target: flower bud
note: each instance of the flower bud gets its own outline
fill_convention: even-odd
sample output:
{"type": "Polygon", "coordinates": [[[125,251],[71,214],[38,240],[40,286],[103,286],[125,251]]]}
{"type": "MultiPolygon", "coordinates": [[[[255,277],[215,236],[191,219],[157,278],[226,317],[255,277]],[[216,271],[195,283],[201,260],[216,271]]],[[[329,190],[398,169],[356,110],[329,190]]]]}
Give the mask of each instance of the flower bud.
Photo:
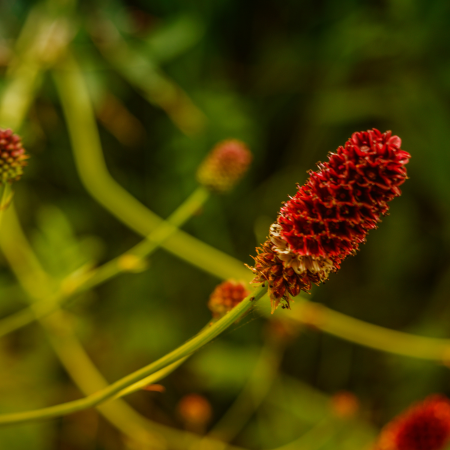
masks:
{"type": "Polygon", "coordinates": [[[243,142],[233,139],[220,142],[216,145],[201,164],[197,172],[197,178],[198,182],[210,190],[217,193],[223,193],[230,190],[242,177],[248,169],[252,159],[252,155],[247,147],[243,142]]]}
{"type": "Polygon", "coordinates": [[[9,129],[4,130],[0,128],[0,185],[4,184],[7,182],[11,183],[20,179],[23,172],[23,168],[26,164],[26,160],[28,156],[22,146],[21,139],[18,135],[13,134],[11,130],[9,129]]]}
{"type": "Polygon", "coordinates": [[[450,440],[450,400],[443,396],[437,395],[433,395],[421,402],[414,405],[385,426],[381,433],[376,446],[376,450],[443,450],[450,440]]]}
{"type": "Polygon", "coordinates": [[[204,396],[197,394],[188,394],[181,399],[177,406],[178,413],[187,427],[191,429],[194,428],[203,427],[207,425],[211,419],[212,415],[212,409],[210,403],[204,396]]]}
{"type": "Polygon", "coordinates": [[[230,311],[246,297],[251,294],[246,288],[244,283],[228,280],[217,286],[211,295],[208,303],[208,307],[211,311],[214,318],[220,318],[230,311]]]}
{"type": "Polygon", "coordinates": [[[340,391],[331,396],[331,408],[334,415],[342,419],[348,419],[354,417],[357,412],[359,408],[359,401],[357,397],[352,393],[347,391],[340,391]]]}
{"type": "Polygon", "coordinates": [[[248,267],[256,274],[253,283],[268,283],[273,312],[281,302],[288,309],[290,297],[311,289],[312,283],[319,284],[327,280],[330,273],[338,270],[343,259],[356,252],[360,244],[364,242],[368,231],[376,227],[388,210],[388,202],[401,194],[399,187],[407,178],[405,166],[411,155],[400,149],[401,141],[399,137],[373,129],[366,132],[354,133],[344,146],[339,147],[336,153],[330,153],[328,162],[318,164],[319,171],[309,173],[310,177],[304,186],[298,187],[297,193],[282,206],[276,222],[271,226],[268,239],[257,250],[254,267],[248,267]]]}

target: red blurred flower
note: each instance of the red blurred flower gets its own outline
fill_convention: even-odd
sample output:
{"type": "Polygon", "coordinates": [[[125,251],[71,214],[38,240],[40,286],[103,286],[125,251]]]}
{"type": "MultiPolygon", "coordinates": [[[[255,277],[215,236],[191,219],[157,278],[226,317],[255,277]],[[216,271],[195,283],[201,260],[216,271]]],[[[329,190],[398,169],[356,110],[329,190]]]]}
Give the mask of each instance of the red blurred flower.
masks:
{"type": "Polygon", "coordinates": [[[199,167],[197,174],[197,180],[206,187],[212,191],[219,193],[225,192],[229,190],[240,180],[247,170],[252,160],[252,154],[243,142],[235,139],[230,139],[218,143],[211,151],[199,167]]]}
{"type": "Polygon", "coordinates": [[[208,307],[211,311],[214,318],[220,318],[230,311],[246,297],[251,294],[250,293],[242,282],[236,282],[232,280],[228,280],[218,285],[211,295],[208,303],[208,307]]]}
{"type": "Polygon", "coordinates": [[[309,173],[310,177],[304,186],[299,187],[295,196],[290,198],[282,207],[276,222],[271,227],[268,240],[257,250],[258,254],[255,260],[255,267],[251,268],[256,276],[253,282],[260,283],[268,282],[273,310],[284,300],[284,307],[289,307],[289,295],[295,296],[302,290],[310,290],[312,282],[318,284],[326,280],[330,273],[339,269],[341,261],[350,254],[354,254],[361,243],[365,242],[366,236],[369,230],[377,227],[382,215],[387,213],[389,201],[401,194],[399,187],[407,178],[404,165],[409,162],[410,154],[400,149],[401,141],[399,137],[373,129],[365,132],[354,133],[344,146],[339,147],[336,153],[329,153],[329,161],[318,165],[319,171],[309,173]]]}
{"type": "Polygon", "coordinates": [[[21,142],[21,138],[17,135],[16,135],[9,129],[4,130],[0,128],[0,186],[6,182],[12,183],[11,182],[19,180],[23,172],[23,168],[26,164],[27,156],[21,142]]]}
{"type": "Polygon", "coordinates": [[[450,401],[445,397],[438,395],[434,395],[429,397],[422,402],[414,405],[408,410],[397,417],[392,421],[382,430],[377,446],[377,450],[442,450],[450,440],[450,401]]]}

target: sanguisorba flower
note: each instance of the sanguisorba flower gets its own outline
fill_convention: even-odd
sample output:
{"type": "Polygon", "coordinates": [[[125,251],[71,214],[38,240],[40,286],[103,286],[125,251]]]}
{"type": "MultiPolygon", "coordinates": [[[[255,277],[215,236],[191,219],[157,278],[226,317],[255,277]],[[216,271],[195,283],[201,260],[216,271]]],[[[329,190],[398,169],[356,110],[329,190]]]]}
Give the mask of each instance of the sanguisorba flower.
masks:
{"type": "Polygon", "coordinates": [[[208,302],[208,306],[214,318],[218,318],[223,317],[226,313],[230,311],[246,297],[250,294],[244,283],[231,280],[227,280],[216,287],[212,293],[208,302]]]}
{"type": "Polygon", "coordinates": [[[450,400],[443,396],[439,395],[433,395],[421,402],[414,405],[385,426],[381,433],[376,446],[376,450],[442,450],[450,441],[450,400]]]}
{"type": "Polygon", "coordinates": [[[11,182],[19,180],[23,172],[23,168],[26,164],[28,158],[22,145],[21,138],[9,129],[4,130],[0,128],[0,185],[1,185],[7,182],[11,183],[11,182]]]}
{"type": "Polygon", "coordinates": [[[240,180],[247,170],[252,160],[252,155],[248,148],[242,141],[234,139],[229,139],[218,143],[211,151],[199,167],[197,174],[197,181],[215,193],[223,193],[229,190],[240,180]]]}
{"type": "Polygon", "coordinates": [[[297,296],[301,290],[308,291],[313,283],[318,284],[326,280],[331,272],[338,270],[343,259],[355,253],[361,243],[365,242],[368,231],[374,228],[388,210],[388,202],[401,194],[399,187],[407,178],[405,164],[409,162],[410,154],[400,149],[401,143],[400,137],[374,130],[354,133],[344,146],[329,154],[329,161],[318,164],[319,170],[309,172],[310,176],[304,186],[299,186],[296,194],[283,204],[276,222],[271,226],[268,239],[257,250],[254,267],[248,267],[256,274],[253,283],[268,283],[273,312],[280,303],[289,309],[290,296],[297,296]]]}

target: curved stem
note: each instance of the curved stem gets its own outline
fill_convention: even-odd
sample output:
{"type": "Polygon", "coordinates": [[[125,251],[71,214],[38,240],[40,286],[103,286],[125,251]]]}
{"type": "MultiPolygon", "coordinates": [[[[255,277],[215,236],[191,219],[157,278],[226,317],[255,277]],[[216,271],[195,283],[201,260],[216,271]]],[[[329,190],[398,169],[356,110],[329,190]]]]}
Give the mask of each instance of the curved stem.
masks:
{"type": "Polygon", "coordinates": [[[148,54],[143,55],[129,44],[121,35],[120,31],[116,28],[114,23],[104,16],[101,20],[107,24],[109,32],[99,36],[98,20],[89,28],[94,42],[103,55],[121,76],[125,78],[131,85],[135,86],[150,103],[163,109],[173,122],[183,133],[190,135],[200,132],[204,127],[207,118],[195,105],[184,91],[164,74],[158,66],[150,59],[148,54]],[[139,67],[141,69],[136,72],[135,67],[139,67]]]}
{"type": "MultiPolygon", "coordinates": [[[[92,362],[78,341],[72,330],[71,321],[67,319],[67,314],[57,310],[56,315],[39,320],[47,332],[51,343],[63,365],[80,389],[87,395],[107,387],[107,383],[92,362]]],[[[113,424],[134,442],[147,448],[163,449],[167,448],[167,440],[178,448],[184,449],[186,438],[198,443],[203,442],[201,438],[162,426],[154,423],[139,414],[120,399],[96,406],[100,412],[113,424]]],[[[24,289],[28,292],[30,299],[37,299],[48,294],[51,289],[50,280],[46,275],[28,243],[23,233],[13,207],[8,212],[7,219],[5,223],[7,232],[0,234],[0,245],[24,289]],[[39,283],[32,283],[33,278],[39,283]]],[[[184,361],[185,357],[164,368],[143,380],[147,384],[161,379],[173,370],[184,361]]],[[[143,383],[140,382],[118,393],[116,397],[128,394],[132,390],[140,388],[143,383]]],[[[222,449],[222,443],[212,440],[208,440],[208,449],[222,449]]],[[[181,220],[182,214],[177,216],[181,220]]]]}
{"type": "Polygon", "coordinates": [[[209,342],[234,323],[240,317],[253,306],[253,302],[264,296],[267,292],[267,288],[260,287],[250,296],[246,298],[224,317],[213,324],[207,329],[173,351],[151,364],[126,376],[105,388],[82,399],[46,408],[18,413],[6,414],[0,415],[0,425],[5,424],[24,422],[60,416],[91,407],[95,406],[113,397],[114,395],[135,383],[182,358],[191,354],[209,342]]]}
{"type": "MultiPolygon", "coordinates": [[[[108,171],[104,160],[98,131],[86,83],[78,66],[73,58],[67,53],[67,58],[53,74],[66,118],[73,149],[76,164],[81,180],[90,194],[103,206],[121,221],[133,230],[142,235],[146,236],[163,223],[162,219],[152,212],[120,186],[111,176],[108,171]]],[[[161,244],[166,250],[209,273],[223,279],[237,277],[249,281],[253,276],[240,262],[177,229],[161,244]]]]}
{"type": "MultiPolygon", "coordinates": [[[[49,8],[39,3],[32,8],[17,40],[16,51],[16,56],[10,65],[6,76],[7,82],[0,103],[0,126],[9,127],[17,131],[20,127],[27,112],[34,98],[35,92],[41,83],[42,71],[51,65],[64,52],[65,48],[72,36],[71,24],[66,20],[66,16],[71,12],[74,5],[70,2],[66,2],[63,6],[59,5],[55,8],[49,8]]],[[[50,1],[48,6],[52,6],[50,1]]]]}
{"type": "Polygon", "coordinates": [[[10,183],[6,181],[1,182],[3,181],[0,180],[0,189],[2,193],[1,192],[0,203],[0,228],[1,230],[1,225],[3,218],[3,213],[9,205],[12,199],[13,193],[10,183]]]}
{"type": "Polygon", "coordinates": [[[297,439],[287,444],[277,447],[272,450],[297,450],[302,449],[315,450],[324,446],[333,436],[337,430],[335,418],[327,417],[323,419],[297,439]]]}
{"type": "Polygon", "coordinates": [[[163,244],[166,239],[174,233],[194,214],[198,211],[209,196],[209,192],[202,187],[198,187],[190,197],[177,208],[174,212],[166,221],[162,221],[145,239],[123,254],[106,263],[95,270],[88,277],[83,279],[79,285],[77,285],[73,293],[78,293],[90,289],[124,271],[138,267],[143,264],[143,259],[163,244]]]}
{"type": "Polygon", "coordinates": [[[244,388],[234,402],[208,434],[208,438],[219,439],[228,442],[232,441],[238,434],[245,425],[254,412],[261,404],[268,393],[273,383],[277,376],[279,368],[283,355],[285,346],[282,339],[275,334],[268,336],[253,370],[244,388]]]}
{"type": "Polygon", "coordinates": [[[209,192],[200,186],[166,221],[162,221],[160,225],[144,240],[120,256],[106,263],[93,271],[74,280],[69,279],[64,282],[59,292],[33,304],[31,308],[24,309],[0,320],[0,337],[5,335],[32,322],[37,319],[44,317],[59,309],[62,303],[77,294],[93,288],[122,272],[143,266],[143,259],[154,251],[158,246],[181,226],[199,209],[209,196],[209,192]]]}
{"type": "Polygon", "coordinates": [[[330,309],[320,304],[310,302],[303,299],[298,306],[293,308],[291,318],[299,323],[310,325],[325,332],[357,344],[369,347],[386,352],[411,357],[444,362],[450,358],[450,339],[434,338],[420,336],[389,329],[362,321],[330,309]]]}
{"type": "Polygon", "coordinates": [[[120,398],[127,395],[137,391],[147,386],[155,383],[160,380],[164,378],[178,368],[189,356],[187,356],[180,359],[147,377],[141,380],[118,392],[112,399],[120,398]]]}

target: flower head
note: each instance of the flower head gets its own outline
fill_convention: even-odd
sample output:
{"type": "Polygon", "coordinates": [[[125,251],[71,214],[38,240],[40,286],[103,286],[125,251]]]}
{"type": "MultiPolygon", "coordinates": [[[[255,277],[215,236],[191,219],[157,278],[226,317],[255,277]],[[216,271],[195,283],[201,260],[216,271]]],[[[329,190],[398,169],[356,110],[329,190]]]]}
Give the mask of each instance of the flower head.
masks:
{"type": "Polygon", "coordinates": [[[301,290],[308,291],[313,283],[318,284],[328,279],[329,274],[339,269],[341,261],[349,255],[355,253],[361,243],[365,242],[368,231],[376,227],[381,218],[388,210],[388,202],[401,194],[399,187],[407,178],[404,165],[409,162],[410,154],[400,149],[401,141],[399,137],[373,129],[365,132],[354,133],[344,146],[339,147],[335,153],[330,153],[328,162],[318,163],[319,171],[309,173],[310,177],[304,185],[298,188],[298,192],[282,206],[276,222],[271,226],[268,239],[257,251],[255,266],[250,268],[255,274],[254,283],[269,283],[273,311],[282,301],[284,307],[289,307],[289,297],[297,295],[301,290]]]}
{"type": "Polygon", "coordinates": [[[442,450],[450,440],[450,400],[445,397],[438,395],[434,395],[429,397],[422,402],[414,405],[407,411],[398,416],[383,429],[380,435],[377,445],[377,450],[442,450]]]}
{"type": "Polygon", "coordinates": [[[206,187],[212,191],[219,193],[225,192],[231,189],[242,177],[247,170],[252,160],[252,155],[246,145],[239,140],[231,139],[220,142],[216,145],[201,164],[197,172],[197,180],[206,187]]]}
{"type": "Polygon", "coordinates": [[[228,280],[218,285],[211,295],[208,303],[208,307],[211,311],[214,318],[220,318],[230,311],[246,297],[251,294],[250,293],[242,282],[236,282],[232,280],[228,280]]]}
{"type": "Polygon", "coordinates": [[[21,138],[17,135],[16,135],[9,129],[4,130],[0,128],[0,185],[1,185],[7,182],[11,183],[11,182],[19,180],[23,172],[23,168],[26,164],[27,156],[21,142],[21,138]]]}

